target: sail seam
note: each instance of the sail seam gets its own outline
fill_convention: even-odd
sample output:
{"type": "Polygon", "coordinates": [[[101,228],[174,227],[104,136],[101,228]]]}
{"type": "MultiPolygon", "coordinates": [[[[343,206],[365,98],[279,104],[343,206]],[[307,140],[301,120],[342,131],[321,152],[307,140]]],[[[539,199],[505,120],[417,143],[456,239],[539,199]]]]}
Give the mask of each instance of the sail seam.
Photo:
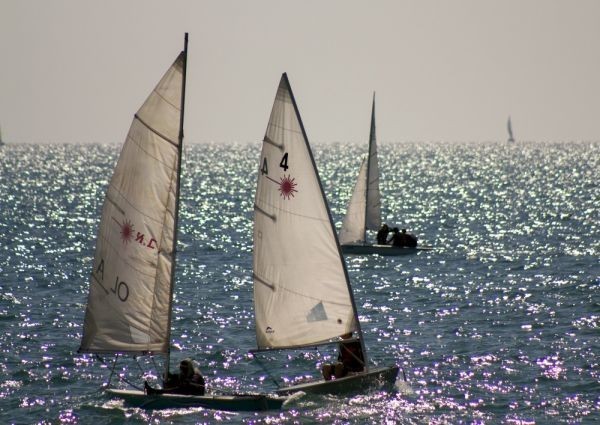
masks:
{"type": "MultiPolygon", "coordinates": [[[[171,168],[172,168],[172,166],[153,155],[140,144],[140,140],[135,138],[130,135],[132,134],[128,134],[127,137],[128,140],[131,140],[138,149],[143,152],[158,163],[166,167],[171,168]]],[[[147,128],[148,128],[143,122],[138,119],[139,122],[147,128]]],[[[173,145],[176,149],[177,149],[177,145],[173,145]]]]}
{"type": "MultiPolygon", "coordinates": [[[[110,202],[122,215],[125,215],[125,211],[111,198],[109,193],[107,193],[106,198],[106,200],[110,202]]],[[[117,191],[118,193],[118,190],[117,191]]]]}
{"type": "MultiPolygon", "coordinates": [[[[116,186],[111,184],[109,188],[113,188],[116,193],[127,203],[130,208],[134,210],[141,215],[161,225],[161,221],[148,215],[134,206],[121,192],[116,186]]],[[[114,200],[110,199],[110,202],[125,215],[124,210],[123,210],[118,206],[114,200]]],[[[107,192],[107,194],[106,198],[109,199],[110,197],[107,192]]]]}
{"type": "MultiPolygon", "coordinates": [[[[328,222],[330,220],[317,217],[309,216],[295,213],[285,209],[269,204],[265,202],[265,204],[273,209],[284,212],[293,216],[300,217],[316,221],[324,222],[328,222]]],[[[255,203],[255,208],[262,212],[266,215],[271,217],[271,215],[267,213],[257,205],[255,203]]]]}
{"type": "Polygon", "coordinates": [[[150,126],[144,121],[140,118],[138,114],[135,114],[134,117],[136,119],[141,123],[149,130],[167,142],[176,147],[179,146],[175,142],[171,140],[150,126]]]}
{"type": "Polygon", "coordinates": [[[332,301],[324,301],[320,298],[314,297],[294,291],[280,285],[280,289],[289,293],[291,293],[305,299],[308,299],[321,302],[325,304],[335,305],[345,307],[351,307],[351,304],[332,301]]]}
{"type": "MultiPolygon", "coordinates": [[[[119,259],[126,264],[132,269],[139,273],[139,274],[143,275],[147,277],[151,277],[154,275],[146,273],[132,265],[132,264],[124,259],[124,257],[119,255],[119,259]]],[[[113,251],[119,253],[120,251],[110,242],[109,238],[102,236],[99,235],[106,244],[113,251]]]]}
{"type": "Polygon", "coordinates": [[[302,132],[298,130],[294,130],[288,127],[283,126],[278,124],[273,123],[269,123],[269,128],[273,128],[296,134],[298,134],[303,136],[302,132]]]}

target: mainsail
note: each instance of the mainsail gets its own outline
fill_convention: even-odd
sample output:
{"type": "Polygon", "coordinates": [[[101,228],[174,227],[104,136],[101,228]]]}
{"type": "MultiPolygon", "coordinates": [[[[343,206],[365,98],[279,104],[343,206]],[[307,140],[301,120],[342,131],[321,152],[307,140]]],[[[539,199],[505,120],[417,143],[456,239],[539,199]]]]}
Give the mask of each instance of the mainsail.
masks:
{"type": "Polygon", "coordinates": [[[348,205],[346,214],[343,220],[342,227],[340,231],[340,244],[359,243],[364,243],[366,240],[366,230],[378,230],[381,224],[381,215],[380,211],[381,201],[379,186],[379,172],[376,137],[375,112],[375,93],[373,99],[370,133],[368,154],[366,160],[362,163],[354,190],[348,205]]]}
{"type": "Polygon", "coordinates": [[[107,191],[102,212],[92,273],[80,352],[101,353],[169,353],[171,302],[175,253],[183,116],[183,100],[185,88],[186,50],[180,54],[135,115],[107,191]]]}
{"type": "Polygon", "coordinates": [[[508,142],[514,142],[515,140],[513,134],[511,121],[511,117],[509,115],[508,119],[507,126],[509,137],[508,142]]]}
{"type": "Polygon", "coordinates": [[[361,331],[344,261],[341,255],[329,209],[321,185],[313,158],[287,76],[283,74],[277,92],[262,146],[255,199],[253,277],[257,345],[259,349],[289,348],[316,345],[353,331],[361,331]]]}

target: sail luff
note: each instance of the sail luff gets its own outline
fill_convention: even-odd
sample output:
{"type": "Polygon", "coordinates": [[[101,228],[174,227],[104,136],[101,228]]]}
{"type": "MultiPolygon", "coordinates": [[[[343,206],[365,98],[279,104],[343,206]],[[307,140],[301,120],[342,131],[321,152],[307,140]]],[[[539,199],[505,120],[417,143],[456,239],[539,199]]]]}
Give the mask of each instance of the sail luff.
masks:
{"type": "Polygon", "coordinates": [[[180,187],[184,132],[184,119],[186,84],[188,44],[188,33],[186,32],[184,38],[183,62],[182,67],[182,82],[181,93],[180,116],[179,132],[178,137],[178,157],[176,191],[176,204],[174,220],[174,231],[172,251],[171,284],[169,299],[168,319],[167,328],[167,338],[168,344],[165,365],[165,380],[169,375],[171,349],[171,339],[172,309],[174,289],[177,251],[179,214],[180,206],[180,187]]]}

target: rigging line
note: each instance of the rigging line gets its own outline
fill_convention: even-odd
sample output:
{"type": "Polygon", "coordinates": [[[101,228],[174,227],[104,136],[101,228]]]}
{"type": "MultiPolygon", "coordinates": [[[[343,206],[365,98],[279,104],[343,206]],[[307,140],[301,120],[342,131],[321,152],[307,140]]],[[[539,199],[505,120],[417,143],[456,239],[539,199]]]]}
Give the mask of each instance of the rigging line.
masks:
{"type": "Polygon", "coordinates": [[[340,348],[347,352],[348,353],[356,360],[361,364],[364,366],[365,364],[366,363],[362,360],[346,347],[345,344],[341,343],[340,344],[340,348]]]}
{"type": "Polygon", "coordinates": [[[275,384],[278,389],[280,388],[280,385],[275,378],[271,375],[270,371],[269,371],[258,357],[253,354],[255,353],[251,353],[253,358],[254,358],[259,366],[267,375],[271,381],[275,384]]]}

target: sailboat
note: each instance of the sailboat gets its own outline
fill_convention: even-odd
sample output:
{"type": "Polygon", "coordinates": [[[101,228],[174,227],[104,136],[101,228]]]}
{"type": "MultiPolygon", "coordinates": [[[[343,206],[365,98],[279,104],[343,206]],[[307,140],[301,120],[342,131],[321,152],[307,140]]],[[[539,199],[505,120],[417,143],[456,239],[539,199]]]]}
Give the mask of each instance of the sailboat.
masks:
{"type": "Polygon", "coordinates": [[[6,145],[5,144],[5,143],[2,138],[1,126],[0,128],[0,146],[6,145]]]}
{"type": "Polygon", "coordinates": [[[432,250],[431,246],[400,247],[384,244],[372,244],[367,241],[367,230],[378,230],[381,225],[381,197],[379,187],[379,171],[376,136],[375,113],[375,93],[373,96],[371,122],[368,153],[361,165],[356,183],[344,217],[340,231],[339,238],[343,254],[376,254],[390,256],[395,256],[415,253],[421,250],[432,250]]]}
{"type": "Polygon", "coordinates": [[[512,126],[511,122],[511,118],[510,116],[508,117],[507,128],[509,136],[508,141],[510,143],[514,143],[515,141],[513,134],[512,126]]]}
{"type": "Polygon", "coordinates": [[[366,348],[346,267],[330,212],[318,174],[315,163],[287,75],[284,73],[280,81],[262,145],[254,209],[254,229],[253,272],[255,321],[257,348],[252,353],[274,350],[299,349],[339,342],[341,336],[350,333],[355,334],[354,341],[360,341],[364,362],[364,371],[338,379],[327,380],[321,379],[292,386],[278,388],[277,393],[286,395],[299,391],[307,393],[341,393],[351,391],[363,391],[371,387],[393,386],[399,370],[398,366],[380,367],[369,366],[366,348]]]}
{"type": "MultiPolygon", "coordinates": [[[[135,115],[106,193],[98,235],[93,269],[91,277],[80,353],[115,354],[115,366],[119,355],[148,356],[160,355],[166,357],[164,376],[169,376],[171,319],[175,273],[185,95],[188,36],[186,32],[184,48],[135,115]]],[[[148,394],[140,390],[107,389],[108,394],[124,399],[126,404],[148,408],[201,407],[225,410],[262,410],[282,407],[284,398],[257,394],[210,395],[148,394]]]]}

